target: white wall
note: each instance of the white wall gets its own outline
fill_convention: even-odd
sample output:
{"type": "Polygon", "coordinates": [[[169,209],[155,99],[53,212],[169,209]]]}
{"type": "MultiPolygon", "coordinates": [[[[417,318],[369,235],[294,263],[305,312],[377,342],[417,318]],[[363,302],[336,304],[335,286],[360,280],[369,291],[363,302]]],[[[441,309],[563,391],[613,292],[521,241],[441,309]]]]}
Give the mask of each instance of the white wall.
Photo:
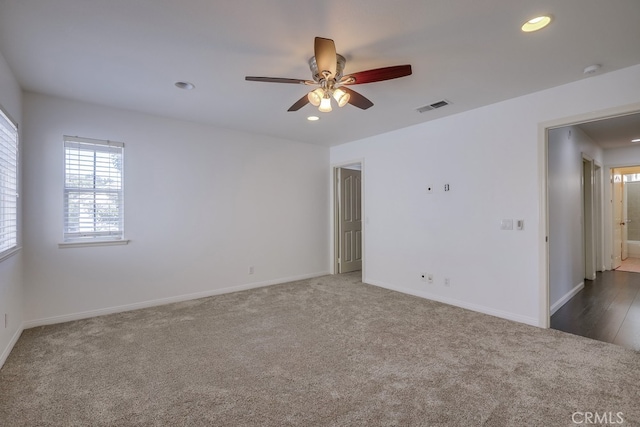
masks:
{"type": "Polygon", "coordinates": [[[327,273],[329,232],[327,219],[329,154],[328,148],[237,132],[34,94],[24,94],[24,112],[28,119],[23,133],[27,144],[25,152],[25,269],[27,326],[49,323],[174,300],[217,293],[327,273]],[[125,142],[125,236],[132,241],[126,246],[58,249],[62,234],[62,137],[64,134],[125,142]],[[255,274],[248,275],[249,266],[254,266],[255,274]]]}
{"type": "Polygon", "coordinates": [[[550,130],[548,138],[548,201],[549,223],[549,297],[552,314],[584,286],[585,268],[583,233],[583,208],[582,189],[583,153],[599,164],[603,165],[603,150],[587,135],[574,125],[550,130]]]}
{"type": "MultiPolygon", "coordinates": [[[[23,254],[21,250],[10,257],[0,261],[0,367],[2,366],[11,349],[17,340],[22,330],[23,314],[23,279],[22,272],[23,254]],[[7,313],[8,323],[6,329],[4,323],[4,317],[7,313]]],[[[0,104],[11,117],[18,122],[19,128],[22,128],[21,110],[22,94],[19,86],[4,58],[0,54],[0,104]]],[[[21,218],[18,226],[21,228],[21,218]]],[[[19,244],[22,237],[19,236],[19,244]]]]}
{"type": "Polygon", "coordinates": [[[544,191],[545,167],[544,135],[541,124],[575,116],[640,102],[640,65],[586,79],[467,112],[331,148],[331,163],[336,164],[355,159],[364,159],[364,210],[365,220],[365,282],[375,284],[532,324],[546,326],[546,252],[544,238],[546,232],[544,191]],[[503,231],[499,229],[500,219],[525,219],[524,231],[503,231]],[[430,285],[420,280],[421,271],[434,274],[436,284],[430,285]],[[451,287],[442,286],[445,276],[451,280],[451,287]],[[434,194],[427,194],[426,186],[435,186],[434,194]],[[443,192],[444,183],[450,184],[451,191],[443,192]]]}
{"type": "Polygon", "coordinates": [[[604,150],[603,160],[605,164],[605,167],[610,167],[633,166],[640,165],[640,145],[629,146],[604,150]]]}

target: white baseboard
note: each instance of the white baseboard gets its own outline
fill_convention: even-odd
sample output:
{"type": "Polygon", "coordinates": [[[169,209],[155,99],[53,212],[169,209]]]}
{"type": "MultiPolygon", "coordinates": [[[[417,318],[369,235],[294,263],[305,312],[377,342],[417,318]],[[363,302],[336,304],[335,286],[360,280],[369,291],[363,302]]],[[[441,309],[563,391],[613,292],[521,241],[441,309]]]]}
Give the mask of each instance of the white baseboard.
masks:
{"type": "Polygon", "coordinates": [[[246,284],[201,292],[180,295],[172,297],[151,300],[118,306],[63,315],[37,319],[26,321],[23,324],[24,329],[78,320],[105,315],[135,310],[201,298],[246,290],[290,282],[318,277],[330,274],[328,271],[320,272],[265,281],[246,284]]]}
{"type": "Polygon", "coordinates": [[[13,348],[17,342],[21,335],[24,329],[24,324],[22,324],[17,330],[10,341],[7,346],[0,355],[0,368],[2,368],[13,348]]]}
{"type": "Polygon", "coordinates": [[[363,279],[364,283],[407,294],[435,301],[481,313],[486,314],[505,319],[534,326],[539,327],[538,319],[520,315],[513,313],[495,309],[450,298],[440,296],[429,293],[387,284],[373,280],[363,279]]]}
{"type": "Polygon", "coordinates": [[[556,312],[567,302],[581,290],[584,288],[584,282],[581,282],[566,294],[553,304],[551,305],[550,310],[550,316],[556,312]]]}

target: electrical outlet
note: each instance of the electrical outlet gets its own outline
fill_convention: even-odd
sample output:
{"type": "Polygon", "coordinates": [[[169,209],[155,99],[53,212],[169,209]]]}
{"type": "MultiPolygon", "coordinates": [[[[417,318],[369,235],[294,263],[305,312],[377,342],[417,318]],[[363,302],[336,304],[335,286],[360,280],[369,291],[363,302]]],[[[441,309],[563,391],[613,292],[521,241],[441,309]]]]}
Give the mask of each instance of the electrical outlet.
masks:
{"type": "Polygon", "coordinates": [[[7,328],[8,326],[8,315],[6,312],[4,315],[4,328],[7,328]]]}
{"type": "Polygon", "coordinates": [[[444,286],[446,287],[450,287],[450,280],[449,278],[445,278],[444,281],[444,286]]]}

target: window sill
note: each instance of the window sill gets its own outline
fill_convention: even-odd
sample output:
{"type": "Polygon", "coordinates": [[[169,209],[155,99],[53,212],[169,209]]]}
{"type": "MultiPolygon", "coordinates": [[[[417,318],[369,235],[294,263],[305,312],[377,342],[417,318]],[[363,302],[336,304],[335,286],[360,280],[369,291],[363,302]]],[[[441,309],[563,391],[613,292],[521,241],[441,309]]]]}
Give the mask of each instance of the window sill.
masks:
{"type": "Polygon", "coordinates": [[[115,240],[113,241],[105,241],[83,242],[72,242],[58,243],[58,247],[62,249],[71,248],[85,247],[102,246],[106,246],[127,245],[131,240],[115,240]]]}
{"type": "Polygon", "coordinates": [[[22,248],[19,246],[9,250],[4,253],[0,254],[0,262],[14,255],[19,252],[22,248]]]}

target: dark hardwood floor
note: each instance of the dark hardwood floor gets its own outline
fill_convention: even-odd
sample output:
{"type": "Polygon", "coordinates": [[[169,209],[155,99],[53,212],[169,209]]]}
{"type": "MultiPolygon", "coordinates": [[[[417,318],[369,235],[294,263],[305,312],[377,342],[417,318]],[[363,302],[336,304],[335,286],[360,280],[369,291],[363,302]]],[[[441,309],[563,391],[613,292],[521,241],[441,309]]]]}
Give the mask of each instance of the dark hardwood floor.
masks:
{"type": "Polygon", "coordinates": [[[635,273],[616,271],[597,272],[596,280],[585,280],[585,287],[555,313],[551,318],[551,328],[586,337],[619,345],[628,348],[640,351],[640,273],[635,273]]]}

